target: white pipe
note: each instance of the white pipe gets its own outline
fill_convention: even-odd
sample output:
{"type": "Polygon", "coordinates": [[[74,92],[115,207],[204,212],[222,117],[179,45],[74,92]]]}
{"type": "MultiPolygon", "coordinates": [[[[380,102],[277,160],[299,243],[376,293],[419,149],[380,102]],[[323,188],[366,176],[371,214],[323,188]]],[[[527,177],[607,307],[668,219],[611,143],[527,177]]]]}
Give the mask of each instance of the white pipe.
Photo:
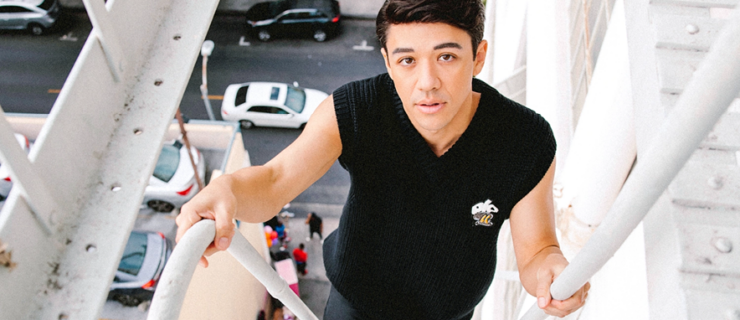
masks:
{"type": "MultiPolygon", "coordinates": [[[[176,320],[179,316],[188,286],[195,270],[199,259],[207,247],[213,240],[215,233],[215,223],[211,220],[202,220],[191,227],[182,238],[173,252],[167,264],[157,287],[147,319],[156,320],[176,320]]],[[[272,296],[278,299],[300,319],[313,320],[319,320],[296,295],[288,285],[243,236],[237,230],[227,251],[260,281],[272,296]]]]}
{"type": "Polygon", "coordinates": [[[569,153],[561,177],[564,205],[572,204],[576,218],[587,225],[595,227],[602,221],[618,194],[632,166],[637,152],[635,140],[630,74],[624,9],[622,1],[617,1],[605,38],[577,127],[571,142],[569,153]]]}
{"type": "MultiPolygon", "coordinates": [[[[740,10],[735,10],[733,18],[728,20],[701,64],[688,84],[673,110],[664,123],[630,176],[606,217],[589,241],[568,267],[561,273],[551,286],[551,294],[554,299],[563,300],[573,295],[595,273],[610,259],[634,229],[642,220],[676,175],[740,92],[740,43],[740,10]]],[[[544,319],[548,316],[535,303],[521,319],[526,320],[544,319]]]]}
{"type": "Polygon", "coordinates": [[[572,132],[570,88],[570,75],[568,47],[567,16],[567,2],[560,0],[530,0],[527,7],[526,22],[527,35],[526,40],[527,47],[526,60],[526,103],[528,107],[541,114],[550,124],[558,145],[557,152],[557,163],[556,176],[558,176],[565,162],[572,132]]]}
{"type": "Polygon", "coordinates": [[[149,310],[147,319],[156,320],[175,320],[179,318],[180,311],[190,282],[199,260],[202,254],[215,237],[215,222],[211,220],[204,220],[195,224],[185,234],[178,243],[171,255],[167,263],[160,279],[149,310]]]}

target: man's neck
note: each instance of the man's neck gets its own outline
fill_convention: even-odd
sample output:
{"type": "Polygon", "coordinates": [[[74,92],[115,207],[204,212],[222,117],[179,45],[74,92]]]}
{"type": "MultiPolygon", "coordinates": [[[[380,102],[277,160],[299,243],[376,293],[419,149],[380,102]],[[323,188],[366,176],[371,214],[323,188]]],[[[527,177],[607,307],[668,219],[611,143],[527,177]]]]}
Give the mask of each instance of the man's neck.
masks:
{"type": "Polygon", "coordinates": [[[435,131],[421,130],[417,127],[418,130],[436,156],[440,157],[450,149],[467,129],[474,116],[480,101],[480,93],[473,92],[468,102],[466,102],[467,107],[461,108],[458,113],[449,124],[442,129],[435,131]]]}

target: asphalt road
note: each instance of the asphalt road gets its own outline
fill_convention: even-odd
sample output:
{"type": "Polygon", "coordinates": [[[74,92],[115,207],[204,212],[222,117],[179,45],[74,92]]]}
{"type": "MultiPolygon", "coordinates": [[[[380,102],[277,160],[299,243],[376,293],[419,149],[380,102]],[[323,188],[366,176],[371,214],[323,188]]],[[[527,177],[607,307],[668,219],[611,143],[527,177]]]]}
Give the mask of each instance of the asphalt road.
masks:
{"type": "MultiPolygon", "coordinates": [[[[344,20],[339,35],[320,44],[310,39],[276,39],[266,43],[244,36],[243,17],[219,14],[214,18],[206,38],[215,42],[215,48],[207,64],[209,94],[216,118],[220,120],[221,96],[228,84],[255,81],[298,82],[301,86],[320,90],[330,93],[344,83],[386,72],[374,33],[374,21],[362,20],[344,20]],[[366,50],[371,45],[374,50],[366,50]]],[[[0,105],[5,112],[48,114],[92,28],[84,12],[72,12],[63,14],[62,21],[45,35],[35,37],[23,31],[0,31],[0,105]]],[[[325,220],[325,236],[335,227],[349,188],[349,176],[336,162],[328,173],[302,194],[295,199],[290,210],[296,214],[294,236],[304,240],[302,221],[309,211],[317,211],[325,220]]],[[[243,132],[244,144],[249,153],[252,165],[264,164],[295,140],[301,131],[293,129],[254,128],[243,132]]],[[[321,317],[329,286],[323,273],[320,244],[316,241],[308,246],[311,267],[309,275],[300,280],[302,296],[313,310],[321,317]]],[[[185,116],[192,119],[208,119],[199,88],[201,81],[201,59],[198,59],[179,108],[185,116]]],[[[143,209],[135,226],[137,230],[160,231],[173,239],[175,230],[173,216],[153,213],[143,209]]],[[[113,319],[145,319],[145,310],[124,307],[116,302],[108,301],[101,317],[113,319]]]]}

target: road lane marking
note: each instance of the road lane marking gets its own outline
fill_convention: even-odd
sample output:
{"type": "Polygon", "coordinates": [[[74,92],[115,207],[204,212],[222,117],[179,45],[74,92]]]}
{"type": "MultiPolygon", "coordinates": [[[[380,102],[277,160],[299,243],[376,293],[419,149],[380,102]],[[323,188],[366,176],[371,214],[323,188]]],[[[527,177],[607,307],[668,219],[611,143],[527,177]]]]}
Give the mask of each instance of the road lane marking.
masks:
{"type": "Polygon", "coordinates": [[[48,89],[47,93],[48,92],[49,93],[56,94],[60,93],[61,90],[59,89],[48,89]]]}
{"type": "Polygon", "coordinates": [[[75,42],[79,39],[77,37],[73,37],[72,32],[68,32],[70,33],[64,35],[61,37],[60,38],[61,41],[70,41],[75,42]]]}
{"type": "Polygon", "coordinates": [[[367,46],[367,41],[365,40],[363,40],[360,46],[353,46],[353,50],[360,51],[370,51],[374,50],[374,47],[372,46],[367,46]]]}
{"type": "Polygon", "coordinates": [[[252,44],[249,42],[245,41],[245,36],[241,36],[239,41],[239,45],[242,46],[249,46],[252,44]]]}
{"type": "MultiPolygon", "coordinates": [[[[224,98],[224,96],[222,95],[208,95],[208,98],[211,100],[223,100],[224,98]]],[[[201,96],[201,100],[203,98],[202,94],[201,96]]]]}

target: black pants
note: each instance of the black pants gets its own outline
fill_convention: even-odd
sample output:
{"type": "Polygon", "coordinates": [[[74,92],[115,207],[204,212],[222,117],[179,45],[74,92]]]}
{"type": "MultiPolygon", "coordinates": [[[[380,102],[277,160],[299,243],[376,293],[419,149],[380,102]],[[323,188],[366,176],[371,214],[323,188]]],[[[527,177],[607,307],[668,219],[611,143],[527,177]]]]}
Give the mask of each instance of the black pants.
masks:
{"type": "MultiPolygon", "coordinates": [[[[371,317],[363,316],[361,312],[353,307],[332,285],[324,312],[324,320],[358,320],[369,319],[371,317]]],[[[471,319],[473,315],[473,310],[467,315],[459,319],[461,320],[466,319],[471,319]]]]}
{"type": "Polygon", "coordinates": [[[351,305],[332,285],[326,306],[324,312],[324,320],[361,320],[366,318],[361,315],[359,311],[351,306],[351,305]]]}

